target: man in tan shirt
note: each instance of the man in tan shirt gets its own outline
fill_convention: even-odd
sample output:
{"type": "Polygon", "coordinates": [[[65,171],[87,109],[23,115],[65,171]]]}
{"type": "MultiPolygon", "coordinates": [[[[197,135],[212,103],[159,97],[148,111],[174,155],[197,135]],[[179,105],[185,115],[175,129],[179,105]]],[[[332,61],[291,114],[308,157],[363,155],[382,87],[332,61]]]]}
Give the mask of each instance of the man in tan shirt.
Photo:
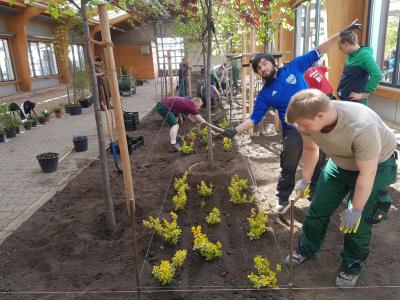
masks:
{"type": "MultiPolygon", "coordinates": [[[[296,93],[291,99],[286,114],[286,119],[289,124],[296,124],[303,138],[303,162],[302,179],[295,185],[298,191],[303,192],[311,181],[311,177],[318,159],[319,147],[330,158],[321,174],[309,209],[306,214],[302,234],[293,255],[293,264],[297,266],[312,256],[320,249],[330,217],[340,205],[345,197],[349,193],[347,208],[341,214],[340,230],[345,234],[341,268],[336,280],[336,286],[341,288],[356,286],[364,262],[368,257],[371,238],[372,225],[386,219],[391,202],[388,192],[388,186],[396,181],[397,159],[395,150],[397,145],[396,137],[377,114],[366,106],[351,102],[339,101],[332,101],[324,94],[318,90],[309,89],[296,93]]],[[[287,256],[286,263],[290,260],[287,256]]]]}

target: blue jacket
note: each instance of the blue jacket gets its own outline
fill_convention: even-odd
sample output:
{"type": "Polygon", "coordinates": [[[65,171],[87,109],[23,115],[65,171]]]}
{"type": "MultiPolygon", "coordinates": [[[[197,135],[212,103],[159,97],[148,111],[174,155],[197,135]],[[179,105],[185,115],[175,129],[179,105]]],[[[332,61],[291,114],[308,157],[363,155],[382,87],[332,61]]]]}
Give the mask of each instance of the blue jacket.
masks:
{"type": "Polygon", "coordinates": [[[288,125],[285,121],[285,116],[288,105],[292,96],[297,92],[309,88],[304,78],[304,72],[320,59],[320,53],[314,49],[309,52],[292,60],[290,63],[283,67],[278,69],[276,77],[273,81],[263,86],[256,99],[254,109],[250,117],[251,121],[255,124],[257,124],[261,121],[267,110],[271,107],[278,110],[280,120],[283,128],[291,128],[294,126],[288,125]]]}

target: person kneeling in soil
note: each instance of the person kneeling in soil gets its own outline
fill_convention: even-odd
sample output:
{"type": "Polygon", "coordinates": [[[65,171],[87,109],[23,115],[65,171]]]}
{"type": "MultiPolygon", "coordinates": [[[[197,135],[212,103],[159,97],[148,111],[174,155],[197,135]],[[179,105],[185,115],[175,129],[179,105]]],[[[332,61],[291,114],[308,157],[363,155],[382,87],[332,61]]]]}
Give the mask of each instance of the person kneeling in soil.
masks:
{"type": "MultiPolygon", "coordinates": [[[[341,101],[332,101],[321,91],[314,89],[310,89],[296,93],[291,99],[286,112],[286,120],[288,124],[296,124],[303,139],[303,156],[302,183],[310,182],[315,167],[318,159],[319,148],[330,157],[320,176],[314,196],[305,217],[299,242],[293,254],[293,266],[299,265],[312,256],[320,249],[330,217],[341,204],[348,193],[347,208],[341,213],[339,230],[344,233],[344,248],[341,253],[342,259],[342,264],[336,280],[336,286],[342,288],[355,286],[361,273],[363,264],[368,257],[371,239],[371,233],[372,225],[385,220],[392,201],[388,194],[388,186],[396,181],[397,162],[396,137],[378,115],[368,107],[357,103],[341,101]]],[[[288,264],[291,257],[287,256],[284,263],[288,264]]]]}
{"type": "Polygon", "coordinates": [[[172,97],[168,97],[164,99],[156,105],[156,109],[159,113],[171,127],[170,132],[170,139],[171,143],[169,152],[176,152],[180,150],[180,146],[177,142],[178,131],[179,129],[178,118],[182,123],[182,114],[188,115],[188,119],[194,123],[202,123],[206,122],[201,116],[199,112],[201,107],[203,103],[200,98],[193,98],[192,100],[187,98],[174,96],[172,97]]]}

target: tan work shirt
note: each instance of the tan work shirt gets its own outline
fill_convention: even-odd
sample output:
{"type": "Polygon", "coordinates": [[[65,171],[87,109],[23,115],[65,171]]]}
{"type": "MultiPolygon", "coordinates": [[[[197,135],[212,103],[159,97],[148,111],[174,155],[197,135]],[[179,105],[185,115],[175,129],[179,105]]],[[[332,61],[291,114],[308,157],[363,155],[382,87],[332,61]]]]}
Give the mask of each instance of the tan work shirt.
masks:
{"type": "Polygon", "coordinates": [[[394,134],[390,129],[374,111],[365,105],[358,103],[343,101],[331,101],[332,105],[338,110],[338,120],[334,129],[328,133],[313,133],[309,135],[315,143],[329,156],[338,167],[347,170],[358,171],[356,161],[367,161],[379,156],[379,162],[387,160],[392,154],[396,148],[397,144],[396,138],[394,134]]]}

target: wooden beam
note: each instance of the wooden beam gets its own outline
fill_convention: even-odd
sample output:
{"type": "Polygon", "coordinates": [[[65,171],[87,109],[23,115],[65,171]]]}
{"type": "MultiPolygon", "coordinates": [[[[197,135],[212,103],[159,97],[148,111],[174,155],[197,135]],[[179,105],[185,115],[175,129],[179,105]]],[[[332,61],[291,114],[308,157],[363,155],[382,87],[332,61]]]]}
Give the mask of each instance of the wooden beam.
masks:
{"type": "MultiPolygon", "coordinates": [[[[250,114],[253,112],[254,104],[254,82],[255,78],[254,73],[252,67],[249,68],[250,76],[249,81],[249,112],[250,114]]],[[[255,49],[255,30],[254,26],[252,26],[250,32],[250,52],[253,53],[255,49]]],[[[249,133],[250,138],[253,134],[253,129],[250,129],[249,132],[249,133]]]]}
{"type": "MultiPolygon", "coordinates": [[[[246,63],[246,56],[241,55],[241,75],[242,95],[242,119],[244,122],[247,118],[247,92],[246,71],[245,67],[242,66],[246,63]]],[[[243,27],[242,30],[242,49],[243,53],[246,53],[246,35],[243,27]]]]}
{"type": "Polygon", "coordinates": [[[106,46],[104,49],[104,54],[109,75],[109,81],[114,111],[115,121],[117,129],[118,140],[120,148],[121,160],[123,172],[125,191],[125,195],[128,213],[130,216],[135,213],[135,203],[133,185],[133,180],[131,172],[131,165],[128,150],[123,114],[120,97],[116,70],[115,65],[113,49],[112,44],[107,11],[105,5],[98,5],[98,11],[100,20],[102,39],[106,46]],[[133,211],[131,211],[131,207],[133,207],[133,211]]]}

